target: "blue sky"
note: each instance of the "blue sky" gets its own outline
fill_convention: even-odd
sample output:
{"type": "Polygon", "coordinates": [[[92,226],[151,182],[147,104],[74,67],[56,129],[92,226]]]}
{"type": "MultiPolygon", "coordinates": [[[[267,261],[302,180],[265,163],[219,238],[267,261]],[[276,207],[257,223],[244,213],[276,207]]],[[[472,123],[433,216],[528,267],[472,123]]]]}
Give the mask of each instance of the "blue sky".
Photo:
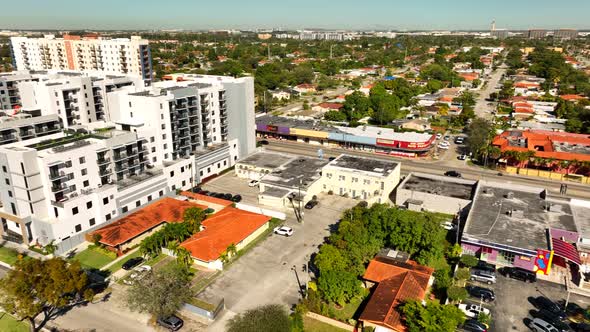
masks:
{"type": "Polygon", "coordinates": [[[357,29],[487,29],[492,19],[496,19],[498,28],[525,29],[533,27],[552,28],[563,27],[583,29],[589,27],[590,1],[586,0],[356,0],[216,0],[49,0],[0,0],[0,28],[108,29],[191,29],[263,27],[357,29]]]}

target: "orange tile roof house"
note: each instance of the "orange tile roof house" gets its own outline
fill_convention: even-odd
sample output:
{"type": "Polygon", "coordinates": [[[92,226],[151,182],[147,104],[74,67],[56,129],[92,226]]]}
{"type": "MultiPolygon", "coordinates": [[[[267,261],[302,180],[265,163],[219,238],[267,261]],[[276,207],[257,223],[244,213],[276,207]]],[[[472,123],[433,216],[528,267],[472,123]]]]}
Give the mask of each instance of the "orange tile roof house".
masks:
{"type": "Polygon", "coordinates": [[[401,314],[396,308],[404,302],[411,299],[418,300],[423,300],[427,292],[433,281],[432,275],[435,270],[429,267],[422,266],[415,262],[410,260],[404,261],[395,260],[387,257],[376,257],[369,264],[363,277],[368,284],[377,283],[366,306],[359,319],[363,324],[363,326],[384,327],[396,332],[405,332],[407,329],[403,322],[401,314]]]}
{"type": "Polygon", "coordinates": [[[203,209],[208,208],[205,206],[169,197],[165,197],[151,204],[93,232],[88,235],[90,242],[93,235],[97,234],[101,236],[100,242],[111,249],[120,253],[124,249],[129,247],[137,243],[146,236],[150,234],[160,226],[165,223],[178,222],[182,222],[184,212],[187,208],[196,207],[203,209]]]}
{"type": "Polygon", "coordinates": [[[204,229],[179,245],[190,251],[195,263],[208,268],[220,270],[223,268],[223,262],[219,259],[223,252],[232,244],[236,245],[237,250],[240,250],[268,229],[271,217],[230,207],[227,207],[204,220],[202,224],[204,229]]]}

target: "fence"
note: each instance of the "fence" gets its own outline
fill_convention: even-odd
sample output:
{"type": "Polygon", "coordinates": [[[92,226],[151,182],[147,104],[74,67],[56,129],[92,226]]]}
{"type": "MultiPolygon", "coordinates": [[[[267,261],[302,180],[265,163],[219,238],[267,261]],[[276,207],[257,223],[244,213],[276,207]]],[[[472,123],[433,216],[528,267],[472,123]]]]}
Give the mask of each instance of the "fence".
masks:
{"type": "Polygon", "coordinates": [[[286,219],[286,215],[285,213],[267,209],[240,203],[236,203],[236,208],[247,211],[260,214],[279,219],[284,220],[286,219]]]}
{"type": "Polygon", "coordinates": [[[214,320],[217,316],[225,307],[223,297],[216,304],[212,304],[199,300],[195,299],[192,303],[185,303],[182,309],[198,316],[206,318],[210,320],[214,320]]]}
{"type": "Polygon", "coordinates": [[[542,170],[523,168],[519,168],[511,166],[507,166],[505,169],[506,172],[510,174],[515,174],[534,177],[539,177],[548,179],[552,180],[563,181],[567,181],[579,183],[584,184],[590,184],[590,177],[574,174],[565,174],[554,172],[542,170]]]}

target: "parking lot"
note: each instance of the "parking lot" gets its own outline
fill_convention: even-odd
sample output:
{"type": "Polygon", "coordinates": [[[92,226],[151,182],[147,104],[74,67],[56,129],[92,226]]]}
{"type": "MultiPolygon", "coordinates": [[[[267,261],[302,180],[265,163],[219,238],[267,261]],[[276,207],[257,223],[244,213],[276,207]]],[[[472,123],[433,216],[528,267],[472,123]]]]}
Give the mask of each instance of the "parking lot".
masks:
{"type": "MultiPolygon", "coordinates": [[[[531,331],[525,324],[532,319],[529,312],[536,309],[528,300],[529,297],[545,296],[555,302],[564,301],[567,295],[564,285],[539,280],[535,283],[525,283],[521,281],[507,278],[497,274],[497,283],[493,285],[487,285],[474,282],[474,284],[494,290],[496,299],[494,302],[488,304],[484,302],[483,306],[490,309],[492,317],[491,331],[497,331],[501,332],[510,331],[531,331]]],[[[571,294],[570,298],[570,302],[575,303],[585,308],[590,304],[590,299],[576,294],[571,294]]],[[[479,304],[479,300],[471,298],[465,302],[469,302],[479,304]]]]}
{"type": "Polygon", "coordinates": [[[242,199],[241,203],[252,205],[257,205],[258,200],[259,187],[249,187],[248,184],[249,180],[238,178],[233,170],[229,172],[207,182],[201,186],[202,189],[213,192],[237,194],[241,195],[242,199]]]}
{"type": "MultiPolygon", "coordinates": [[[[305,210],[304,224],[298,223],[292,213],[287,210],[287,219],[284,224],[293,228],[294,232],[291,237],[285,237],[273,234],[230,265],[199,297],[206,298],[224,297],[226,309],[216,321],[210,326],[211,330],[220,331],[224,329],[225,322],[236,314],[261,305],[273,303],[289,306],[297,303],[300,297],[298,283],[304,286],[309,277],[303,267],[330,233],[330,229],[335,225],[344,210],[359,202],[352,199],[329,195],[319,195],[319,205],[311,210],[305,210]]],[[[258,205],[251,199],[255,199],[254,188],[247,187],[247,180],[238,178],[229,173],[203,186],[204,189],[222,192],[239,193],[244,197],[244,203],[258,205]]]]}

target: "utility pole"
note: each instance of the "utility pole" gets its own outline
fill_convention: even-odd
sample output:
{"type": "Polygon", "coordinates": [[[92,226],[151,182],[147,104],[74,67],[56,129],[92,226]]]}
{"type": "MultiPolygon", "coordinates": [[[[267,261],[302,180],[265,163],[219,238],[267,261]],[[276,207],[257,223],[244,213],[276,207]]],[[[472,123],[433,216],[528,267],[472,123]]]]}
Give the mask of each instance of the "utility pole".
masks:
{"type": "Polygon", "coordinates": [[[300,179],[298,189],[299,192],[298,197],[298,212],[300,217],[300,221],[302,225],[304,222],[303,214],[302,209],[302,202],[301,191],[302,179],[300,179]]]}

